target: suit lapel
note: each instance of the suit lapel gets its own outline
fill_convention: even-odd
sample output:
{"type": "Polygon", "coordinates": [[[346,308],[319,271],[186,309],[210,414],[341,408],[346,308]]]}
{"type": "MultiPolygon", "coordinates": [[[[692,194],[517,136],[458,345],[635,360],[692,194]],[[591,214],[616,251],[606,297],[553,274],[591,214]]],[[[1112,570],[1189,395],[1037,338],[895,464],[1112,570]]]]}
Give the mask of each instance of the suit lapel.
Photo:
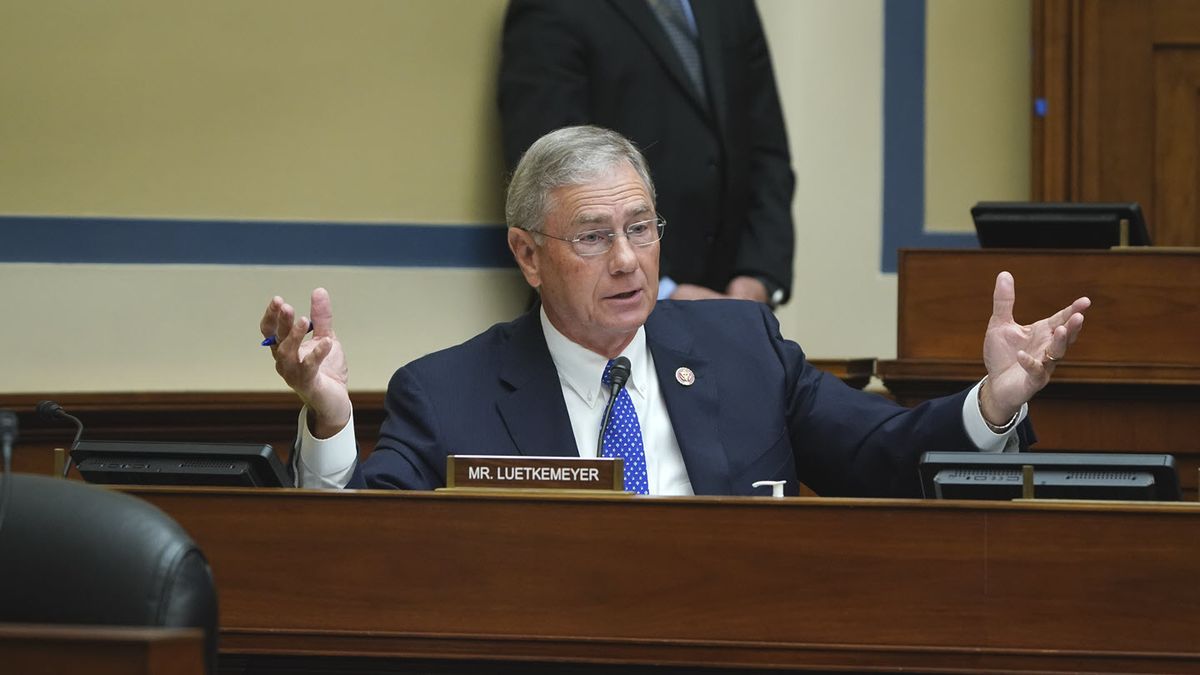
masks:
{"type": "MultiPolygon", "coordinates": [[[[706,102],[701,100],[686,72],[680,58],[654,13],[647,5],[645,0],[608,0],[629,22],[659,59],[674,81],[676,86],[683,90],[702,117],[709,118],[709,108],[706,102]]],[[[707,60],[708,50],[702,46],[702,60],[707,60]]],[[[701,28],[700,34],[702,43],[707,36],[701,28]]],[[[705,66],[705,77],[709,69],[705,66]]]]}
{"type": "Polygon", "coordinates": [[[720,410],[716,379],[709,360],[695,350],[691,337],[671,322],[670,313],[655,309],[646,324],[647,344],[652,353],[662,394],[695,494],[731,494],[728,458],[720,440],[718,419],[720,410]],[[695,383],[686,387],[677,380],[676,373],[679,368],[688,368],[695,374],[695,383]]]}
{"type": "Polygon", "coordinates": [[[578,451],[558,376],[545,342],[538,311],[530,311],[515,323],[500,369],[500,378],[512,389],[507,397],[501,397],[497,404],[499,412],[511,437],[518,454],[530,456],[578,456],[578,451]]]}

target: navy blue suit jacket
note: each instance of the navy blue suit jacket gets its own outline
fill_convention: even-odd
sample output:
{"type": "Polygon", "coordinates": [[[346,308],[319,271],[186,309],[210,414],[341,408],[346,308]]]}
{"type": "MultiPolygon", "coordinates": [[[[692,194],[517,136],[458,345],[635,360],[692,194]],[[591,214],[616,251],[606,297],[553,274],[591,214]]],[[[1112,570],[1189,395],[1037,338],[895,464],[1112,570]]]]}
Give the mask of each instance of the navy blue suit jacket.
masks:
{"type": "MultiPolygon", "coordinates": [[[[919,496],[917,462],[924,451],[975,449],[964,429],[961,412],[966,391],[907,409],[877,395],[858,391],[808,364],[799,345],[781,337],[776,319],[763,304],[742,301],[659,302],[645,325],[647,344],[653,358],[663,396],[695,494],[716,495],[764,494],[750,486],[756,480],[786,480],[788,494],[797,494],[799,480],[823,496],[919,496]],[[686,366],[696,374],[694,386],[685,387],[676,382],[675,369],[686,366]]],[[[578,452],[559,381],[536,310],[505,324],[499,324],[463,344],[425,356],[396,371],[390,382],[386,402],[387,413],[375,451],[357,467],[348,487],[428,489],[444,486],[447,454],[577,456],[578,452]]]]}

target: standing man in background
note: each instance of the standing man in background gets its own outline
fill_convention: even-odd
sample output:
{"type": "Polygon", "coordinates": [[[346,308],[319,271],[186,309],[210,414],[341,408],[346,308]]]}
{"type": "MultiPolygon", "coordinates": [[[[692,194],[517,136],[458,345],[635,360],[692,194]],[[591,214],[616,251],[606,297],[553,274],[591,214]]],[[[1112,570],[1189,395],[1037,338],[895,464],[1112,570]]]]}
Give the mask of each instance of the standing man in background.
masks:
{"type": "Polygon", "coordinates": [[[774,306],[787,300],[791,293],[794,237],[791,209],[794,183],[784,123],[765,37],[754,0],[511,0],[505,19],[499,87],[505,158],[510,171],[532,142],[555,128],[586,123],[611,128],[632,140],[644,153],[658,189],[658,210],[672,225],[673,235],[662,240],[660,298],[687,299],[729,297],[755,300],[774,306]]]}

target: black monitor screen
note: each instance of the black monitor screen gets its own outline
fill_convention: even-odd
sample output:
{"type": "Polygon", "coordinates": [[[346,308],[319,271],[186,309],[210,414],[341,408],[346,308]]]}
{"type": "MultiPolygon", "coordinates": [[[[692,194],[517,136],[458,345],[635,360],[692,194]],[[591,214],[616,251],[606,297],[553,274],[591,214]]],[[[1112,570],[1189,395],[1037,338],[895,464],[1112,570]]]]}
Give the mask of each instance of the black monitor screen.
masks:
{"type": "Polygon", "coordinates": [[[928,452],[923,455],[919,468],[925,498],[1008,500],[1023,496],[1023,466],[1033,466],[1034,498],[1150,501],[1177,501],[1182,498],[1173,456],[1161,454],[1058,453],[1028,452],[1024,453],[928,452]]]}
{"type": "Polygon", "coordinates": [[[1124,244],[1132,246],[1148,246],[1151,242],[1139,203],[1069,203],[993,202],[981,202],[972,207],[971,212],[980,246],[984,248],[1066,248],[1105,249],[1124,244]],[[1121,242],[1122,223],[1125,223],[1127,241],[1121,242]]]}
{"type": "Polygon", "coordinates": [[[284,467],[270,445],[226,443],[196,443],[129,441],[84,441],[70,453],[80,473],[87,482],[108,484],[267,487],[283,487],[291,484],[284,467]]]}

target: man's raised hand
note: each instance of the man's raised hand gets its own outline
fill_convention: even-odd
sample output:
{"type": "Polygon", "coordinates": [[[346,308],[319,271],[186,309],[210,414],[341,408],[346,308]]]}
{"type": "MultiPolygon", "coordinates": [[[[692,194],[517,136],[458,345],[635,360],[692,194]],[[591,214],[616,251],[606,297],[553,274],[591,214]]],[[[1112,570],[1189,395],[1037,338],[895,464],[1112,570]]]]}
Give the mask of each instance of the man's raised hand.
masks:
{"type": "Polygon", "coordinates": [[[1015,281],[1010,273],[1002,272],[997,276],[993,300],[993,310],[984,339],[983,355],[989,378],[980,395],[980,405],[986,420],[1001,427],[1027,402],[1048,383],[1057,362],[1065,358],[1068,347],[1075,342],[1083,325],[1084,313],[1092,303],[1087,297],[1079,298],[1055,314],[1028,325],[1017,324],[1012,316],[1015,299],[1015,281]]]}
{"type": "Polygon", "coordinates": [[[276,337],[276,343],[270,346],[277,372],[310,409],[309,422],[312,433],[319,438],[326,438],[340,431],[350,419],[351,405],[348,393],[348,372],[344,351],[333,330],[333,318],[330,297],[325,289],[317,288],[311,294],[311,308],[312,340],[305,340],[311,319],[304,317],[297,317],[293,307],[277,295],[270,301],[260,322],[260,331],[264,337],[276,337]]]}

